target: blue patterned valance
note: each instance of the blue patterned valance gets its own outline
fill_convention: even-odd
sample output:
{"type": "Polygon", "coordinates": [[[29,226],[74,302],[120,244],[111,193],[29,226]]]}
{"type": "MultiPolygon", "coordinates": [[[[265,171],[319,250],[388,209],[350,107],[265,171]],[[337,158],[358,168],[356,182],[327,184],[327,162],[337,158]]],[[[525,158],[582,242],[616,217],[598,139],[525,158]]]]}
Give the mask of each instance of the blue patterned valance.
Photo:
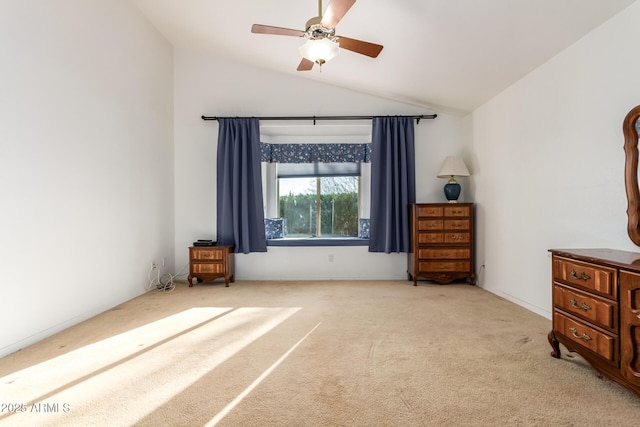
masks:
{"type": "Polygon", "coordinates": [[[362,162],[366,163],[370,162],[371,154],[371,149],[370,144],[350,144],[346,143],[336,144],[277,144],[261,143],[261,161],[271,163],[314,163],[318,162],[323,163],[357,163],[362,162]]]}

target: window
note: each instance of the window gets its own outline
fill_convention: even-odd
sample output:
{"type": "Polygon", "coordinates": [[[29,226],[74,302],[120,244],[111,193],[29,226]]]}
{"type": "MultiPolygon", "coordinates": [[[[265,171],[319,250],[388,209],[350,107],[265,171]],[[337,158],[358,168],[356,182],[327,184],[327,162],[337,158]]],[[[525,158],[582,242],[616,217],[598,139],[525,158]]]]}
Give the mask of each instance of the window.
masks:
{"type": "Polygon", "coordinates": [[[278,209],[279,217],[286,219],[288,237],[358,237],[359,220],[358,216],[359,208],[360,180],[358,164],[345,164],[336,165],[348,165],[357,170],[358,174],[339,174],[328,176],[312,174],[297,177],[287,175],[289,165],[299,166],[294,164],[287,164],[279,165],[278,169],[284,169],[284,173],[278,173],[278,209]]]}
{"type": "Polygon", "coordinates": [[[344,153],[350,154],[357,150],[364,153],[369,151],[364,145],[328,144],[288,144],[276,145],[272,144],[268,149],[271,155],[268,159],[263,157],[263,190],[265,197],[265,215],[269,245],[367,245],[368,235],[363,235],[363,230],[368,232],[370,173],[370,163],[351,157],[347,161],[344,153]],[[321,155],[332,159],[309,159],[310,156],[318,157],[321,155]]]}

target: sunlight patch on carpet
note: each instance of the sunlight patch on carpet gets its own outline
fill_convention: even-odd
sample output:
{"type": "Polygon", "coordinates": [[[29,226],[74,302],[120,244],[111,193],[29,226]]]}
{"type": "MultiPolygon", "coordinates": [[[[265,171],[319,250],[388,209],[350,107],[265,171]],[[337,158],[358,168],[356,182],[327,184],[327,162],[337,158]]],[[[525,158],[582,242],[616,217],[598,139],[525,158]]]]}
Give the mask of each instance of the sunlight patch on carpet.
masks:
{"type": "Polygon", "coordinates": [[[98,421],[102,417],[107,422],[115,412],[121,425],[132,425],[167,402],[238,352],[297,312],[301,308],[268,308],[262,307],[224,308],[193,308],[82,348],[11,374],[0,379],[0,396],[11,396],[12,401],[33,405],[41,402],[56,403],[68,410],[49,413],[27,411],[1,415],[0,420],[9,416],[13,422],[24,421],[24,425],[70,423],[87,425],[98,421]]]}
{"type": "Polygon", "coordinates": [[[229,413],[253,390],[269,375],[304,341],[319,327],[321,323],[319,323],[295,344],[290,349],[265,371],[241,393],[213,418],[210,422],[205,425],[205,427],[213,427],[225,417],[229,413]]]}

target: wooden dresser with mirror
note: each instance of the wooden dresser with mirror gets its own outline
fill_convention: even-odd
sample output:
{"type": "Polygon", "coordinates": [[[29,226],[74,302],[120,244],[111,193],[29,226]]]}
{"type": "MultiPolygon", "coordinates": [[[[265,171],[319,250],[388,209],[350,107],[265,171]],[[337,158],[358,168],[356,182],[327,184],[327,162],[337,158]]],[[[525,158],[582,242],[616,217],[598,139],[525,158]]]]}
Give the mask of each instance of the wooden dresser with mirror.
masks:
{"type": "Polygon", "coordinates": [[[574,249],[568,250],[552,249],[552,293],[553,305],[552,322],[553,326],[548,338],[553,349],[551,356],[558,358],[562,357],[559,344],[563,344],[568,350],[579,354],[603,375],[625,386],[640,396],[640,253],[603,249],[574,249]]]}
{"type": "MultiPolygon", "coordinates": [[[[560,343],[570,351],[577,352],[601,374],[619,383],[640,396],[640,253],[608,249],[576,249],[566,250],[552,249],[552,297],[553,303],[552,322],[553,326],[549,336],[553,357],[561,358],[560,343]]],[[[638,182],[638,146],[640,130],[640,105],[628,112],[623,122],[625,161],[625,184],[627,197],[628,235],[635,244],[640,246],[640,190],[638,182]]]]}

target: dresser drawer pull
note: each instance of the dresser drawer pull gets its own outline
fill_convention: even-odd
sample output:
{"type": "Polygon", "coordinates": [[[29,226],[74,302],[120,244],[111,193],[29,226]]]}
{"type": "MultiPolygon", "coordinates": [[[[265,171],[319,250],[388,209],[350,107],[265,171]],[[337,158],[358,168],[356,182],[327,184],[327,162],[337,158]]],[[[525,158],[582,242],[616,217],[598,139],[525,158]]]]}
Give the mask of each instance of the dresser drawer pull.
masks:
{"type": "Polygon", "coordinates": [[[586,281],[590,279],[591,277],[583,272],[578,276],[575,270],[571,270],[570,273],[571,276],[577,279],[580,279],[586,281]]]}
{"type": "Polygon", "coordinates": [[[577,301],[574,299],[570,299],[570,302],[573,307],[578,309],[582,309],[586,311],[587,311],[591,309],[591,307],[584,302],[582,302],[578,307],[577,301]]]}
{"type": "Polygon", "coordinates": [[[569,328],[570,331],[575,338],[581,339],[585,341],[588,341],[592,339],[592,338],[585,333],[582,333],[582,335],[578,335],[577,333],[577,329],[573,327],[569,328]]]}

